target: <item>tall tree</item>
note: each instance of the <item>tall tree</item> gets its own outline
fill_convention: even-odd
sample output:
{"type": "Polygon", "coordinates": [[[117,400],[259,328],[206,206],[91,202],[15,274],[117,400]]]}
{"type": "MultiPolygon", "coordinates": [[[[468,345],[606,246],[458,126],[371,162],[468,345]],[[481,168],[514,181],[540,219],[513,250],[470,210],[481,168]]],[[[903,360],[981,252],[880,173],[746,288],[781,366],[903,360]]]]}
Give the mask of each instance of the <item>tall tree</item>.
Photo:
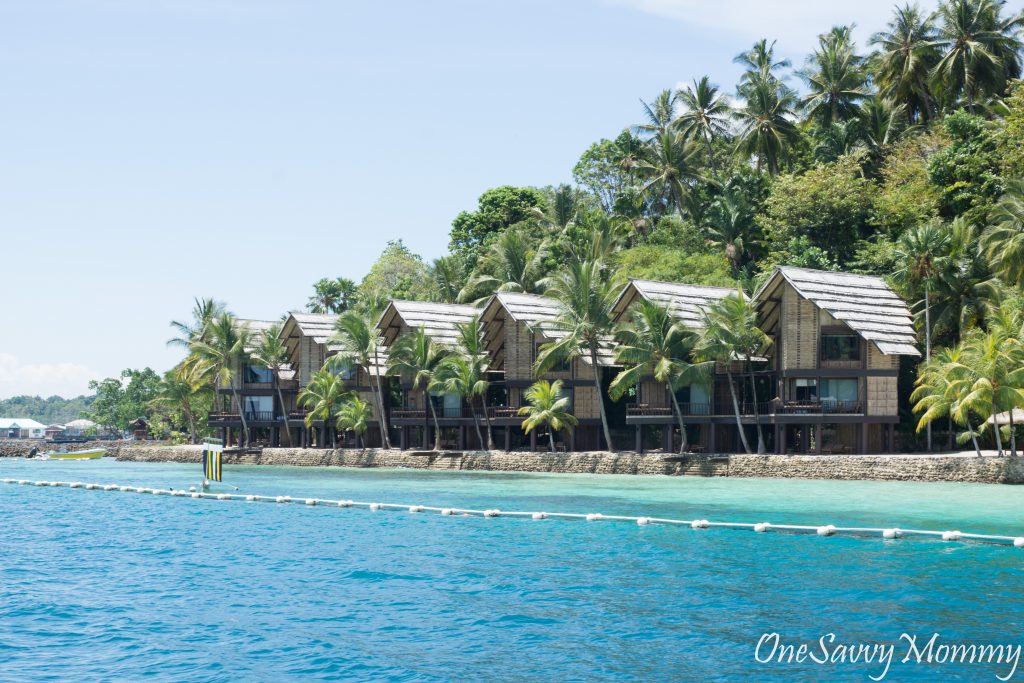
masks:
{"type": "Polygon", "coordinates": [[[688,449],[685,420],[675,392],[681,387],[693,385],[709,385],[714,363],[692,363],[692,353],[697,339],[695,333],[674,320],[666,307],[655,302],[643,301],[632,310],[630,323],[619,326],[616,332],[617,348],[617,360],[624,366],[609,386],[609,394],[617,401],[628,388],[649,377],[665,385],[671,399],[681,436],[679,453],[685,453],[688,449]]]}
{"type": "Polygon", "coordinates": [[[641,100],[645,118],[644,122],[633,127],[635,133],[646,138],[656,138],[668,133],[675,119],[677,94],[669,88],[661,92],[651,103],[641,100]]]}
{"type": "Polygon", "coordinates": [[[859,103],[868,96],[867,77],[863,58],[856,54],[850,35],[851,26],[839,26],[820,36],[818,46],[809,59],[806,67],[799,73],[808,86],[809,92],[802,100],[802,104],[809,117],[816,121],[819,125],[827,127],[833,123],[854,119],[860,115],[859,103]]]}
{"type": "Polygon", "coordinates": [[[740,92],[745,99],[745,105],[736,111],[740,127],[736,140],[736,150],[743,158],[756,158],[756,168],[759,172],[766,168],[771,175],[779,173],[783,164],[787,163],[792,149],[801,137],[795,123],[798,100],[796,94],[779,80],[772,78],[763,78],[749,81],[740,92]]]}
{"type": "Polygon", "coordinates": [[[739,277],[742,266],[758,244],[757,227],[754,221],[753,213],[745,198],[741,193],[727,189],[712,203],[705,226],[709,245],[728,259],[734,280],[739,277]]]}
{"type": "Polygon", "coordinates": [[[249,433],[247,421],[234,379],[237,374],[249,359],[252,340],[251,332],[247,326],[238,323],[237,319],[229,313],[222,313],[210,321],[204,336],[192,342],[190,349],[200,373],[208,377],[215,387],[228,386],[239,414],[243,433],[243,447],[249,443],[249,433]]]}
{"type": "Polygon", "coordinates": [[[340,316],[336,322],[334,334],[330,340],[339,347],[337,353],[326,361],[331,370],[345,370],[354,368],[367,378],[376,413],[379,417],[378,423],[381,437],[381,444],[386,448],[390,448],[389,432],[384,401],[384,394],[381,383],[381,373],[384,368],[382,344],[374,323],[375,318],[357,311],[350,311],[340,316]]]}
{"type": "Polygon", "coordinates": [[[747,88],[765,81],[776,80],[781,80],[779,73],[782,69],[789,68],[792,63],[787,59],[776,59],[775,50],[776,40],[769,43],[765,38],[755,42],[751,49],[737,55],[733,61],[747,68],[741,77],[738,89],[742,96],[747,88]]]}
{"type": "Polygon", "coordinates": [[[213,298],[195,298],[192,310],[192,321],[171,321],[170,325],[176,331],[176,336],[167,341],[167,345],[188,349],[192,343],[201,339],[212,321],[226,310],[224,304],[213,298]]]}
{"type": "Polygon", "coordinates": [[[332,448],[337,448],[337,435],[336,420],[339,408],[346,397],[347,393],[342,379],[328,368],[322,368],[311,377],[309,384],[300,391],[297,399],[298,405],[309,408],[305,420],[306,426],[310,427],[315,421],[320,420],[324,424],[322,439],[325,448],[327,433],[331,435],[332,448]]]}
{"type": "Polygon", "coordinates": [[[993,266],[993,270],[1009,284],[1019,286],[1024,285],[1024,179],[1015,179],[1007,182],[1006,191],[989,214],[990,227],[983,233],[981,239],[985,254],[993,266]]]}
{"type": "Polygon", "coordinates": [[[938,418],[947,417],[967,430],[957,437],[960,444],[970,439],[979,458],[981,451],[977,439],[979,432],[974,426],[976,418],[972,412],[972,406],[965,404],[963,400],[978,379],[975,372],[966,362],[965,354],[960,347],[941,348],[931,360],[922,365],[910,400],[914,403],[913,412],[922,414],[918,421],[917,432],[925,429],[938,418]]]}
{"type": "Polygon", "coordinates": [[[487,450],[494,450],[493,430],[489,414],[487,395],[490,384],[487,378],[487,370],[490,358],[485,339],[485,327],[478,313],[470,321],[456,324],[459,342],[458,352],[469,364],[474,375],[474,381],[469,384],[472,388],[471,397],[480,396],[487,432],[487,450]]]}
{"type": "Polygon", "coordinates": [[[672,124],[685,138],[701,140],[710,153],[713,142],[726,136],[729,131],[729,121],[732,115],[732,109],[726,97],[720,93],[719,88],[710,82],[709,76],[703,76],[700,80],[695,80],[692,88],[688,86],[679,92],[677,98],[683,109],[672,124]]]}
{"type": "Polygon", "coordinates": [[[369,421],[372,417],[373,411],[370,405],[356,394],[352,393],[342,403],[337,419],[337,427],[343,431],[351,431],[355,435],[360,446],[365,448],[366,444],[365,439],[369,421]]]}
{"type": "Polygon", "coordinates": [[[918,5],[908,3],[901,7],[897,6],[886,30],[872,35],[870,42],[880,49],[874,60],[874,78],[882,97],[895,104],[903,106],[911,122],[926,122],[935,114],[936,105],[930,82],[931,72],[942,56],[935,43],[934,15],[922,12],[918,5]]]}
{"type": "Polygon", "coordinates": [[[554,437],[555,433],[579,424],[577,418],[570,412],[569,399],[563,392],[563,382],[559,379],[552,383],[545,380],[539,380],[530,386],[524,395],[529,405],[519,408],[519,415],[526,416],[522,424],[524,431],[529,432],[542,425],[547,426],[549,438],[549,448],[551,452],[555,451],[554,437]]]}
{"type": "Polygon", "coordinates": [[[351,279],[340,277],[335,279],[322,278],[313,284],[314,294],[308,299],[307,310],[312,313],[327,314],[338,314],[350,309],[354,305],[358,287],[351,279]]]}
{"type": "Polygon", "coordinates": [[[678,211],[681,217],[685,217],[686,202],[692,183],[703,179],[699,163],[699,149],[694,141],[689,140],[680,133],[669,130],[654,137],[645,148],[637,168],[638,175],[643,179],[642,190],[645,194],[668,198],[670,205],[678,211]]]}
{"type": "Polygon", "coordinates": [[[497,292],[541,293],[542,289],[542,281],[546,274],[545,261],[549,253],[549,244],[545,240],[539,244],[533,243],[524,232],[518,229],[509,229],[499,236],[480,260],[476,269],[459,294],[458,300],[463,302],[483,299],[497,292]]]}
{"type": "Polygon", "coordinates": [[[284,420],[284,429],[287,447],[292,447],[291,431],[288,421],[288,413],[281,387],[281,373],[289,367],[289,357],[287,349],[281,338],[281,324],[275,323],[266,328],[258,339],[256,346],[252,353],[252,360],[256,363],[270,371],[280,407],[284,420]]]}
{"type": "Polygon", "coordinates": [[[479,443],[482,447],[485,443],[475,405],[475,398],[486,389],[480,364],[465,356],[453,354],[446,357],[439,366],[430,385],[431,391],[454,394],[466,400],[469,406],[479,443]]]}
{"type": "Polygon", "coordinates": [[[581,356],[592,366],[594,387],[598,401],[604,436],[608,450],[615,450],[611,436],[601,383],[601,368],[599,360],[602,348],[610,344],[614,328],[611,310],[619,291],[618,282],[610,278],[602,262],[598,260],[574,258],[562,270],[551,277],[546,295],[559,302],[559,313],[553,320],[545,322],[543,331],[558,340],[543,345],[535,363],[536,373],[542,374],[559,364],[581,356]]]}
{"type": "MultiPolygon", "coordinates": [[[[439,367],[450,351],[436,343],[426,334],[424,328],[420,327],[416,330],[400,337],[390,348],[388,362],[389,371],[401,374],[409,378],[411,391],[421,390],[426,409],[432,417],[435,429],[434,451],[441,451],[441,432],[434,404],[429,393],[439,367]]],[[[426,447],[426,434],[424,434],[424,447],[426,447]]]]}

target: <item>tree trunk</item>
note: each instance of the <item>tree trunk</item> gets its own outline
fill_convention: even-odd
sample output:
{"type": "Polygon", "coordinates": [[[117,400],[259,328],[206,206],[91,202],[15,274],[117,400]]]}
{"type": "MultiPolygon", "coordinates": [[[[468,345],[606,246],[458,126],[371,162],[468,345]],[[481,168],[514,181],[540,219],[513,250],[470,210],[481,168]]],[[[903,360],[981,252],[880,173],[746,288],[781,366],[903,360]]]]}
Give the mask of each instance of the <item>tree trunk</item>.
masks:
{"type": "Polygon", "coordinates": [[[554,430],[549,424],[548,430],[549,434],[549,449],[551,453],[555,453],[554,430]]]}
{"type": "Polygon", "coordinates": [[[1013,418],[1014,407],[1011,407],[1008,414],[1009,416],[1009,426],[1011,457],[1017,457],[1016,441],[1015,436],[1015,426],[1013,418]]]}
{"type": "Polygon", "coordinates": [[[331,437],[332,449],[337,449],[337,428],[333,426],[334,422],[333,415],[328,415],[328,419],[325,423],[325,428],[330,431],[331,437]],[[328,424],[333,425],[328,428],[328,424]]]}
{"type": "Polygon", "coordinates": [[[680,455],[686,452],[688,448],[688,443],[685,423],[683,417],[675,392],[668,386],[668,391],[671,397],[674,408],[676,414],[681,435],[681,442],[679,452],[680,455]]]}
{"type": "Polygon", "coordinates": [[[967,428],[971,436],[972,442],[978,457],[983,457],[976,437],[976,433],[968,419],[967,424],[967,428]]]}
{"type": "Polygon", "coordinates": [[[481,397],[481,401],[486,425],[487,435],[487,449],[491,451],[495,450],[493,438],[493,431],[488,409],[486,391],[481,397]]]}
{"type": "Polygon", "coordinates": [[[759,408],[757,399],[755,378],[753,373],[750,355],[746,355],[746,360],[752,395],[752,402],[757,433],[758,440],[757,451],[759,455],[765,453],[765,447],[762,428],[760,421],[759,408]]]}
{"type": "Polygon", "coordinates": [[[472,397],[468,397],[470,398],[469,404],[473,419],[475,428],[478,438],[479,448],[482,450],[484,446],[484,441],[478,417],[474,407],[472,397]]]}
{"type": "Polygon", "coordinates": [[[275,372],[274,379],[275,387],[277,391],[279,401],[284,419],[285,428],[284,429],[286,435],[287,447],[291,448],[292,442],[290,428],[288,420],[288,414],[284,404],[283,393],[281,390],[279,382],[275,372]]]}
{"type": "MultiPolygon", "coordinates": [[[[929,285],[926,280],[925,285],[925,330],[926,352],[926,363],[930,361],[931,355],[930,313],[930,290],[929,285]]],[[[932,432],[930,421],[926,426],[926,448],[928,452],[932,452],[932,432]]]]}
{"type": "MultiPolygon", "coordinates": [[[[997,456],[1004,456],[1000,426],[997,423],[993,425],[995,434],[997,452],[997,456]]],[[[990,409],[994,417],[996,414],[996,404],[993,402],[990,409]]]]}
{"type": "MultiPolygon", "coordinates": [[[[379,425],[381,433],[383,447],[389,449],[391,448],[388,431],[388,427],[384,402],[384,397],[382,389],[380,375],[376,372],[375,377],[376,392],[378,400],[379,418],[379,425]]],[[[379,368],[379,360],[376,347],[374,349],[374,363],[376,368],[379,368]]]]}
{"type": "Polygon", "coordinates": [[[435,436],[434,451],[441,451],[441,433],[438,420],[434,406],[434,405],[429,395],[425,389],[424,391],[424,397],[429,406],[435,429],[435,436]]]}
{"type": "Polygon", "coordinates": [[[730,368],[727,371],[727,377],[736,420],[737,427],[742,444],[746,453],[750,454],[751,450],[746,437],[742,422],[739,405],[737,400],[733,378],[730,368]]]}
{"type": "Polygon", "coordinates": [[[249,445],[249,433],[247,423],[242,405],[236,389],[232,385],[231,392],[236,404],[239,410],[239,414],[243,433],[243,441],[241,445],[243,448],[249,445]]]}
{"type": "Polygon", "coordinates": [[[600,415],[607,449],[611,452],[615,450],[611,437],[603,397],[601,386],[600,370],[597,360],[597,349],[592,347],[590,350],[590,354],[594,376],[594,381],[597,398],[600,410],[600,415]]]}

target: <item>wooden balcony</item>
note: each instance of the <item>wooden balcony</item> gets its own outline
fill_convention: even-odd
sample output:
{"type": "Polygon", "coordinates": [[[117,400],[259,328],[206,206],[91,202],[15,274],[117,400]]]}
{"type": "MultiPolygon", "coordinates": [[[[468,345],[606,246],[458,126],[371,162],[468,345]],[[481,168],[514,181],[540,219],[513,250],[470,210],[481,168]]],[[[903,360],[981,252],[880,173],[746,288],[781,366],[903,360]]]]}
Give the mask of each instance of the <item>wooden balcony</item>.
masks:
{"type": "MultiPolygon", "coordinates": [[[[758,414],[762,416],[785,415],[855,415],[864,413],[864,405],[862,401],[842,401],[825,399],[808,401],[774,401],[753,403],[749,402],[739,403],[740,416],[751,416],[758,414]]],[[[679,403],[680,411],[684,417],[717,416],[734,416],[735,408],[730,401],[718,401],[714,405],[707,403],[679,403]]],[[[627,419],[633,422],[642,421],[644,417],[659,420],[676,417],[672,406],[650,406],[646,404],[627,404],[626,409],[627,419]]]]}

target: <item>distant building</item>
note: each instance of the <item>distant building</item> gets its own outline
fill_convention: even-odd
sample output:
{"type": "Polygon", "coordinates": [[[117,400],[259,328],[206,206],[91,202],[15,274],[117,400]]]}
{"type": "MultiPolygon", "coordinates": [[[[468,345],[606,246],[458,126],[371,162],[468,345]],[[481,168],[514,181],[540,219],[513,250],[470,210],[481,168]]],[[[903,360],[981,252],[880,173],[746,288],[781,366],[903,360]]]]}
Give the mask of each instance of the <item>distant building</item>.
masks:
{"type": "Polygon", "coordinates": [[[62,436],[67,437],[79,437],[86,436],[92,430],[96,428],[96,423],[87,419],[76,419],[64,425],[65,428],[62,436]]]}
{"type": "Polygon", "coordinates": [[[61,437],[66,428],[62,425],[58,424],[51,424],[46,427],[44,433],[46,440],[53,440],[61,437]]]}
{"type": "Polygon", "coordinates": [[[45,435],[46,426],[34,420],[26,418],[0,418],[0,437],[14,439],[43,439],[45,435]]]}

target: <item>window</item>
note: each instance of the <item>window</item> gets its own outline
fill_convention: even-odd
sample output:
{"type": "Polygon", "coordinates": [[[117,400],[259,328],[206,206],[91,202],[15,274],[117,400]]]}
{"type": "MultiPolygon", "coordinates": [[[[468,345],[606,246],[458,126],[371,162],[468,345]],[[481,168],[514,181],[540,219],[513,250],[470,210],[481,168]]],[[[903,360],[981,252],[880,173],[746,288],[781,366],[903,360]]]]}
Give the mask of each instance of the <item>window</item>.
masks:
{"type": "Polygon", "coordinates": [[[452,393],[446,393],[444,394],[431,394],[431,400],[438,417],[461,417],[462,398],[458,394],[452,393]]]}
{"type": "Polygon", "coordinates": [[[793,386],[793,398],[797,401],[805,402],[810,401],[815,401],[818,396],[818,388],[816,379],[795,379],[793,386]]]}
{"type": "Polygon", "coordinates": [[[823,402],[856,402],[858,398],[858,380],[854,379],[821,379],[821,397],[823,402]]]}
{"type": "Polygon", "coordinates": [[[273,380],[273,375],[269,368],[258,366],[246,365],[244,371],[244,383],[271,383],[273,380]]]}
{"type": "Polygon", "coordinates": [[[266,421],[272,419],[274,407],[274,401],[272,396],[245,396],[242,400],[247,419],[266,421]]]}
{"type": "Polygon", "coordinates": [[[826,361],[856,361],[860,360],[860,338],[856,335],[822,335],[821,340],[821,360],[826,361]]]}
{"type": "Polygon", "coordinates": [[[348,381],[356,378],[357,369],[354,365],[346,368],[338,368],[333,370],[334,374],[341,379],[348,381]]]}

